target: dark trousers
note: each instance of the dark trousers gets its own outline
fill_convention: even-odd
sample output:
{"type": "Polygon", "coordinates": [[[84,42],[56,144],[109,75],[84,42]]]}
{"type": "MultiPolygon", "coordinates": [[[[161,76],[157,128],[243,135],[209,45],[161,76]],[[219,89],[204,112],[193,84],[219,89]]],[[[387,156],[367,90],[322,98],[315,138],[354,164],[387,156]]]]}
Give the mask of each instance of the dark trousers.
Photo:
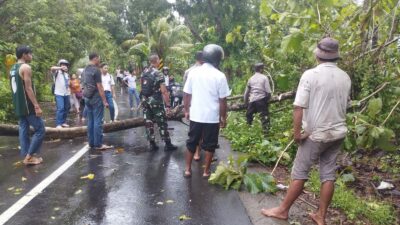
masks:
{"type": "Polygon", "coordinates": [[[270,122],[269,116],[268,99],[267,97],[262,99],[249,103],[246,114],[247,122],[250,126],[252,124],[255,112],[256,113],[260,113],[260,117],[264,133],[267,133],[270,122]]]}

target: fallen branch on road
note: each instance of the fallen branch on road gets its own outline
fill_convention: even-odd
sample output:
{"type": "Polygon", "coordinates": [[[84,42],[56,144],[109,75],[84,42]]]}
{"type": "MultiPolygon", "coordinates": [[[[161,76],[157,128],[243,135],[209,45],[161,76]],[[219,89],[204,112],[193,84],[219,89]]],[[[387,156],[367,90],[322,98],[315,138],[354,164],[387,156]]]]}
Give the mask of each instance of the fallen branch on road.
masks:
{"type": "MultiPolygon", "coordinates": [[[[79,126],[81,127],[62,128],[58,129],[56,128],[46,127],[46,139],[70,139],[87,135],[87,126],[79,126]]],[[[131,118],[133,119],[128,119],[117,121],[103,125],[103,132],[108,133],[128,129],[144,126],[145,122],[144,118],[131,118]]],[[[0,124],[0,136],[18,136],[18,132],[19,128],[18,125],[0,124]]],[[[184,116],[183,105],[175,107],[168,116],[170,120],[176,120],[180,121],[184,116]]],[[[270,101],[270,103],[276,103],[284,100],[293,98],[295,95],[295,91],[283,93],[278,96],[273,96],[270,101]]],[[[228,111],[238,111],[246,109],[246,105],[243,103],[238,104],[234,104],[228,105],[228,111]]]]}

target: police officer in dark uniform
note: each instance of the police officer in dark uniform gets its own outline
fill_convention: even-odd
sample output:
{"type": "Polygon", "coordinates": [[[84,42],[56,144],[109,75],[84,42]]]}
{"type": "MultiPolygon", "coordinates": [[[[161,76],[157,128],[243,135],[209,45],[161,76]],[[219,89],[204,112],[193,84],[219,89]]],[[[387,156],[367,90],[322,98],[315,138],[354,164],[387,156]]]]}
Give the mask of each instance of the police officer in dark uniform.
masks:
{"type": "Polygon", "coordinates": [[[270,121],[268,107],[268,103],[271,96],[271,89],[268,78],[263,74],[264,64],[262,63],[256,63],[254,66],[255,73],[248,81],[245,92],[244,97],[245,104],[249,105],[248,106],[246,114],[247,122],[250,126],[253,121],[253,117],[255,113],[260,113],[260,117],[262,124],[263,129],[265,134],[267,134],[270,121]]]}
{"type": "Polygon", "coordinates": [[[150,146],[151,150],[157,150],[158,148],[155,142],[154,127],[154,123],[158,124],[160,135],[165,142],[165,146],[164,150],[168,151],[177,149],[177,146],[173,145],[169,136],[167,120],[166,113],[168,114],[170,110],[171,105],[170,105],[168,89],[167,91],[165,83],[164,75],[157,70],[160,62],[158,55],[151,55],[149,59],[151,65],[147,71],[143,73],[141,80],[141,92],[143,108],[144,117],[146,121],[145,124],[147,137],[150,142],[150,146]]]}

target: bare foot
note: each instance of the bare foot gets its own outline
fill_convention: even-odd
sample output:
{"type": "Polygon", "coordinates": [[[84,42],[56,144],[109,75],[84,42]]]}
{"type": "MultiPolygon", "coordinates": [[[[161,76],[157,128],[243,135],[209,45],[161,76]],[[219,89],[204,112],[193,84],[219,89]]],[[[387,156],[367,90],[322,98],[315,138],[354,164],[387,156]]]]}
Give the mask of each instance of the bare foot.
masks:
{"type": "Polygon", "coordinates": [[[278,207],[276,208],[266,209],[262,209],[261,212],[264,216],[269,217],[271,217],[283,220],[287,220],[288,218],[288,213],[286,212],[282,212],[282,210],[278,207]]]}
{"type": "Polygon", "coordinates": [[[316,213],[309,213],[310,218],[318,225],[326,225],[324,220],[325,219],[321,218],[321,216],[316,213]]]}

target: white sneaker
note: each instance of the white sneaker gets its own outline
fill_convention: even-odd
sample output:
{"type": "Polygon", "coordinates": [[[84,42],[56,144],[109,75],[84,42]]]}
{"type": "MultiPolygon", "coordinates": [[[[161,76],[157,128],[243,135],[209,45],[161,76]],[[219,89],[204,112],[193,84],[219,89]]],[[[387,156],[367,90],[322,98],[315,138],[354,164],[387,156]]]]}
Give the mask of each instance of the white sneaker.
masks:
{"type": "Polygon", "coordinates": [[[68,124],[64,123],[65,124],[60,125],[65,128],[70,127],[68,124]]]}
{"type": "Polygon", "coordinates": [[[129,110],[134,111],[135,109],[135,107],[133,107],[129,110]]]}
{"type": "Polygon", "coordinates": [[[55,129],[59,129],[64,128],[60,125],[59,125],[55,127],[57,128],[55,129]]]}

